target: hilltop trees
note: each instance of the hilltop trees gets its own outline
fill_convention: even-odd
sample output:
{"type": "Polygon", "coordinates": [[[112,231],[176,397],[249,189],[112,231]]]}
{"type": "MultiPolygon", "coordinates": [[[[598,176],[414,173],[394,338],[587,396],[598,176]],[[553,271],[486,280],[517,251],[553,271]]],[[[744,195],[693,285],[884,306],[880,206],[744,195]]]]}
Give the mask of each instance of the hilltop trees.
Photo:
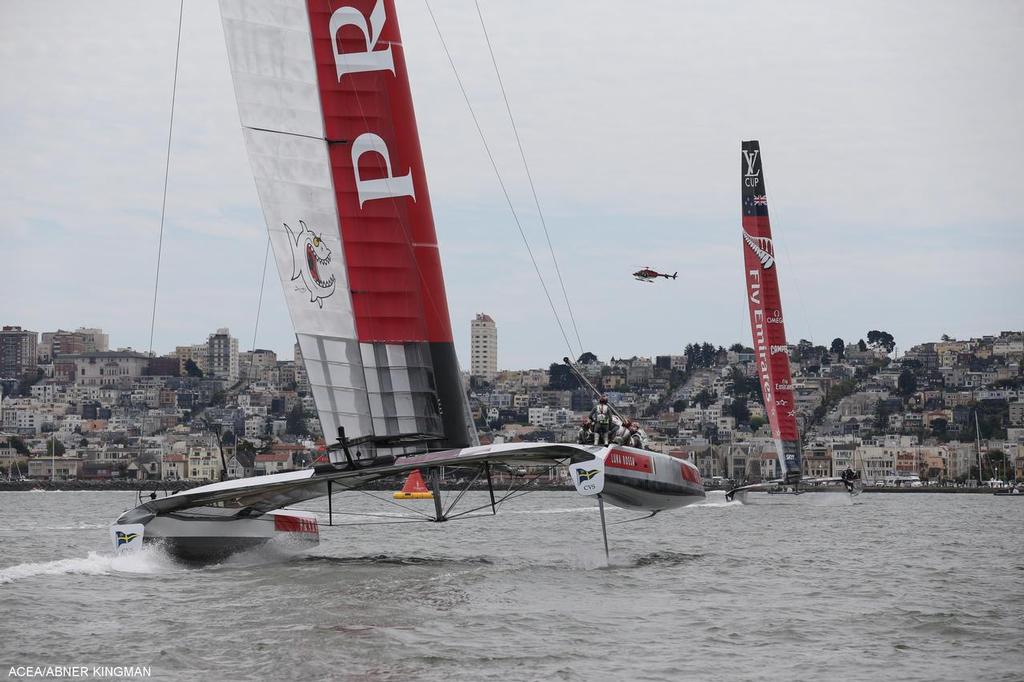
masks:
{"type": "Polygon", "coordinates": [[[870,346],[874,348],[884,348],[887,353],[892,353],[896,345],[893,336],[888,332],[876,330],[870,330],[867,335],[867,341],[870,346]]]}
{"type": "Polygon", "coordinates": [[[830,352],[837,355],[841,360],[844,356],[845,352],[845,343],[842,338],[836,337],[831,343],[830,352]]]}

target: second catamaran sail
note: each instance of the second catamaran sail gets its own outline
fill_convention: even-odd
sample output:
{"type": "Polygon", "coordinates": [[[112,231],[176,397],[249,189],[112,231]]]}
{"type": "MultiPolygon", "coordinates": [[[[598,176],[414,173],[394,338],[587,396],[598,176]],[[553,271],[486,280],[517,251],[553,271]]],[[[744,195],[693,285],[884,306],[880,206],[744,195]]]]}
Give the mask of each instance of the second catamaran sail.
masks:
{"type": "Polygon", "coordinates": [[[433,220],[398,25],[393,0],[279,0],[263,3],[221,0],[224,28],[244,136],[286,298],[324,434],[330,440],[342,426],[350,439],[364,439],[372,455],[476,444],[458,371],[433,220]]]}
{"type": "Polygon", "coordinates": [[[755,355],[765,406],[773,436],[783,479],[788,483],[799,483],[801,476],[801,448],[782,309],[760,150],[758,141],[743,141],[741,147],[742,234],[745,268],[745,280],[755,355]]]}

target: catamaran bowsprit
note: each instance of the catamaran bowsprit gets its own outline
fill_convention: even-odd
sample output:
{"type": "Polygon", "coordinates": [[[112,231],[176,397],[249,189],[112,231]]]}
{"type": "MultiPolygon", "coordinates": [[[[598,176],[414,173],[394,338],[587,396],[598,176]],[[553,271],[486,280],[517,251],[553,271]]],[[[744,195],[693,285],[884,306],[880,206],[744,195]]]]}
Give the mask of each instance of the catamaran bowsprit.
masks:
{"type": "Polygon", "coordinates": [[[780,479],[739,487],[727,492],[726,497],[746,503],[770,503],[795,500],[795,496],[808,492],[841,492],[848,499],[862,490],[859,478],[820,478],[802,481],[801,443],[797,420],[797,411],[778,282],[778,265],[774,251],[759,141],[741,142],[741,180],[742,246],[744,257],[744,276],[757,372],[781,474],[780,479]]]}
{"type": "MultiPolygon", "coordinates": [[[[304,470],[215,483],[145,503],[123,514],[112,528],[115,548],[132,548],[160,540],[174,553],[190,559],[214,559],[279,537],[317,543],[320,527],[314,516],[285,508],[303,501],[359,488],[379,479],[422,469],[433,484],[436,522],[454,517],[451,509],[443,509],[439,493],[439,469],[467,468],[490,484],[492,469],[567,465],[579,494],[596,496],[603,514],[603,503],[653,513],[701,501],[706,497],[695,466],[660,453],[624,447],[536,443],[479,446],[459,376],[437,243],[394,0],[285,0],[271,4],[221,0],[221,12],[242,128],[282,285],[324,434],[339,434],[339,442],[330,448],[330,463],[304,470]]],[[[497,506],[491,485],[491,510],[497,506]]]]}

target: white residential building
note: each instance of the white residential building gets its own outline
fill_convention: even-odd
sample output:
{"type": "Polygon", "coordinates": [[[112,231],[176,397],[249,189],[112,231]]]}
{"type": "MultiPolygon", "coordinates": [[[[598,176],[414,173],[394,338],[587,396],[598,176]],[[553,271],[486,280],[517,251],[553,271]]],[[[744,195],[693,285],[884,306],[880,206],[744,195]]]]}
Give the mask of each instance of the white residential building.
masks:
{"type": "Polygon", "coordinates": [[[471,323],[471,343],[470,347],[471,361],[471,376],[491,382],[497,373],[497,333],[495,321],[488,315],[480,313],[471,323]]]}
{"type": "Polygon", "coordinates": [[[211,376],[226,379],[230,382],[236,382],[239,377],[239,365],[238,340],[231,336],[228,328],[219,328],[216,333],[210,335],[207,342],[207,356],[208,372],[211,376]]]}

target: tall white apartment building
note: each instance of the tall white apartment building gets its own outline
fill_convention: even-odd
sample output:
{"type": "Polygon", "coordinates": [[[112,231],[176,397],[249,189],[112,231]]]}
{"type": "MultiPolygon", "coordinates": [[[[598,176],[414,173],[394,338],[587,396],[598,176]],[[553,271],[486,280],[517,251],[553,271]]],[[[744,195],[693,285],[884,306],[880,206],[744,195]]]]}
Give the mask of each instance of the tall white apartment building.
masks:
{"type": "Polygon", "coordinates": [[[208,373],[213,376],[233,382],[237,381],[239,377],[239,363],[238,340],[231,336],[228,328],[219,328],[216,333],[210,335],[207,342],[207,357],[208,373]]]}
{"type": "Polygon", "coordinates": [[[471,376],[492,382],[497,372],[497,333],[495,321],[488,315],[479,313],[471,323],[471,376]]]}

